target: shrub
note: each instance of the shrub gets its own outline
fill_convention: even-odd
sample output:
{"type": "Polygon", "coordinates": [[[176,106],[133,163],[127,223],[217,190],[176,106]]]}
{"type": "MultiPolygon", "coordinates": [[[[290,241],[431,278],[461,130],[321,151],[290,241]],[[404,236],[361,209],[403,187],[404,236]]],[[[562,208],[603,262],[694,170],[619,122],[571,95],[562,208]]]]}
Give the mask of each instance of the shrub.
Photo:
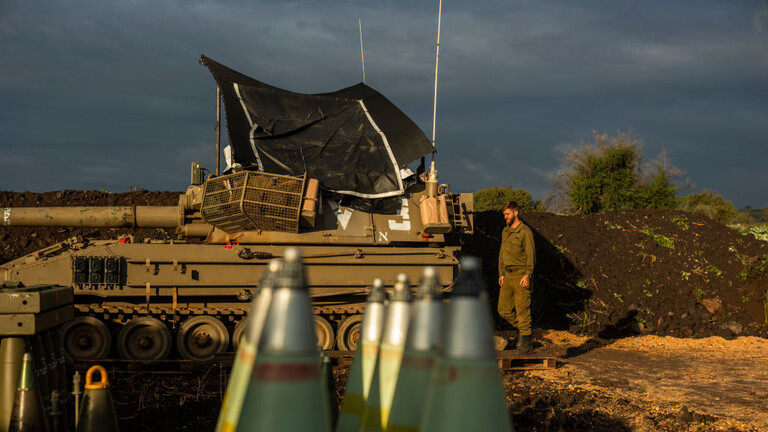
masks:
{"type": "Polygon", "coordinates": [[[642,208],[658,208],[671,209],[677,206],[677,187],[672,180],[683,176],[682,172],[671,166],[666,150],[659,156],[654,175],[647,174],[642,163],[641,141],[631,133],[619,133],[612,137],[594,132],[595,145],[583,145],[566,156],[566,168],[555,176],[553,183],[555,191],[552,200],[557,210],[567,210],[574,213],[589,213],[603,211],[642,208]]]}
{"type": "Polygon", "coordinates": [[[725,224],[731,223],[735,221],[740,214],[730,201],[724,199],[718,192],[705,189],[700,193],[695,193],[682,198],[680,207],[685,210],[702,214],[713,219],[725,224]]]}
{"type": "Polygon", "coordinates": [[[668,209],[674,209],[678,206],[677,192],[677,188],[672,184],[672,180],[669,171],[662,163],[657,163],[657,171],[653,176],[651,182],[643,187],[639,187],[640,202],[637,203],[645,208],[668,209]]]}
{"type": "Polygon", "coordinates": [[[508,185],[503,188],[493,187],[479,190],[474,193],[474,211],[481,212],[481,211],[494,210],[499,211],[506,201],[515,201],[519,204],[521,211],[533,211],[542,210],[540,201],[534,201],[531,194],[524,189],[516,188],[512,188],[508,185]]]}
{"type": "Polygon", "coordinates": [[[759,223],[763,221],[764,209],[760,208],[754,208],[747,204],[744,208],[738,211],[745,216],[745,220],[749,221],[745,223],[759,223]]]}

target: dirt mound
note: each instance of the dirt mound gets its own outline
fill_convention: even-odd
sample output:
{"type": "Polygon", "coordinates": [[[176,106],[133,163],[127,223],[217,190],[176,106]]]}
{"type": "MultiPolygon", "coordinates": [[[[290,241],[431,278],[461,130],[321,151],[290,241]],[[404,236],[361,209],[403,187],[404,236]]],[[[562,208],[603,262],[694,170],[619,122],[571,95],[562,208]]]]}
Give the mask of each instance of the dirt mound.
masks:
{"type": "MultiPolygon", "coordinates": [[[[112,193],[97,191],[62,190],[44,193],[0,191],[0,208],[15,207],[91,206],[112,206],[155,205],[172,206],[178,204],[179,192],[153,192],[141,190],[123,193],[112,193]]],[[[138,239],[147,238],[163,238],[172,234],[163,230],[151,229],[111,229],[55,227],[19,227],[7,228],[0,225],[0,264],[78,235],[95,238],[114,238],[122,234],[134,234],[138,239]]]]}
{"type": "MultiPolygon", "coordinates": [[[[719,335],[728,338],[736,334],[768,336],[766,321],[768,288],[768,243],[741,234],[704,216],[677,211],[636,210],[603,213],[584,216],[562,216],[546,213],[528,213],[522,218],[534,231],[537,253],[537,262],[534,278],[534,318],[539,327],[564,329],[609,338],[645,333],[683,337],[719,335]]],[[[498,295],[496,263],[503,220],[498,212],[484,212],[476,215],[476,234],[464,250],[483,257],[485,277],[492,298],[498,295]]],[[[507,323],[498,323],[504,329],[507,323]]]]}

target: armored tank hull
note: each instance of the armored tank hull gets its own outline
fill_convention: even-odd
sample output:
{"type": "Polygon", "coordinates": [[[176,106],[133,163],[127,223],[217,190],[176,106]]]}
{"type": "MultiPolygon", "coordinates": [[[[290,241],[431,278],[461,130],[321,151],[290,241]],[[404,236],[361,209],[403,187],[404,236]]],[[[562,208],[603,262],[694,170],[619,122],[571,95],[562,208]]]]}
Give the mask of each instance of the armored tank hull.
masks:
{"type": "Polygon", "coordinates": [[[250,304],[251,297],[270,258],[279,258],[287,247],[298,246],[303,250],[314,308],[319,346],[325,349],[355,349],[368,285],[379,276],[391,287],[400,272],[417,280],[425,266],[436,267],[441,285],[448,290],[456,277],[461,237],[472,231],[471,194],[444,194],[450,204],[450,234],[427,234],[418,209],[425,194],[423,186],[415,185],[400,200],[399,209],[392,214],[379,214],[352,209],[330,199],[319,200],[313,227],[301,226],[297,232],[247,231],[227,233],[205,222],[200,216],[204,188],[194,186],[179,198],[179,206],[113,207],[5,208],[4,226],[57,226],[154,227],[177,233],[174,239],[153,240],[124,235],[108,240],[90,240],[78,236],[0,265],[0,282],[9,285],[55,284],[74,287],[77,318],[65,328],[64,341],[68,355],[75,359],[108,357],[147,360],[177,357],[203,362],[213,360],[215,354],[236,348],[250,304]]]}

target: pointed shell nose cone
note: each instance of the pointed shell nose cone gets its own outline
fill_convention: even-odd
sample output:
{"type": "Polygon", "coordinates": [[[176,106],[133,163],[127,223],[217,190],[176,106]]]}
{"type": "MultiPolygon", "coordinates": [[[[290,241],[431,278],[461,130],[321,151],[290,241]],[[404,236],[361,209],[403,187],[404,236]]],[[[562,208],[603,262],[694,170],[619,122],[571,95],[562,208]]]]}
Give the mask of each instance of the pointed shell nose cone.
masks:
{"type": "Polygon", "coordinates": [[[417,291],[416,297],[419,299],[431,300],[432,299],[442,299],[442,290],[437,277],[437,273],[435,267],[426,267],[424,270],[421,282],[417,291]]]}
{"type": "Polygon", "coordinates": [[[400,273],[397,277],[393,292],[390,296],[390,302],[398,302],[396,301],[409,302],[411,299],[410,282],[408,277],[405,273],[400,273]]]}
{"type": "Polygon", "coordinates": [[[36,390],[36,385],[35,378],[32,355],[28,352],[26,352],[23,357],[22,364],[19,374],[17,389],[22,390],[36,390]]]}
{"type": "Polygon", "coordinates": [[[36,388],[33,360],[33,356],[29,353],[25,353],[22,360],[21,368],[19,372],[18,384],[12,402],[12,409],[10,413],[10,421],[4,425],[4,430],[17,431],[38,431],[45,432],[49,431],[48,420],[48,416],[43,407],[43,402],[40,394],[36,388]]]}
{"type": "Polygon", "coordinates": [[[440,344],[440,338],[442,327],[443,304],[441,287],[438,282],[436,270],[432,267],[426,267],[417,293],[417,298],[411,305],[412,312],[406,342],[407,349],[420,352],[433,352],[437,350],[440,344]]]}
{"type": "MultiPolygon", "coordinates": [[[[383,279],[375,279],[367,299],[366,309],[363,316],[363,320],[361,328],[361,339],[370,342],[380,343],[384,328],[387,308],[384,303],[387,296],[384,285],[383,279]]],[[[358,344],[358,349],[361,347],[358,344]]]]}
{"type": "Polygon", "coordinates": [[[282,262],[277,259],[273,259],[269,263],[262,276],[259,282],[258,290],[251,303],[247,319],[247,325],[245,333],[245,338],[247,342],[258,345],[260,340],[267,314],[272,298],[272,293],[277,284],[277,277],[282,267],[282,262]]]}
{"type": "Polygon", "coordinates": [[[374,280],[373,285],[370,290],[367,299],[367,303],[383,303],[386,298],[386,292],[384,288],[384,281],[378,278],[374,280]]]}
{"type": "Polygon", "coordinates": [[[295,248],[286,249],[282,268],[276,274],[277,283],[272,292],[272,298],[262,332],[259,349],[259,353],[288,354],[316,354],[316,340],[311,302],[308,292],[299,250],[295,248]]]}
{"type": "Polygon", "coordinates": [[[455,286],[448,313],[446,330],[444,334],[444,357],[455,359],[495,359],[495,351],[492,338],[492,328],[486,296],[480,294],[485,292],[479,272],[480,267],[478,258],[466,257],[461,260],[461,274],[455,286]]]}
{"type": "Polygon", "coordinates": [[[272,259],[267,266],[259,281],[258,285],[259,289],[268,288],[274,288],[276,284],[277,280],[277,275],[281,268],[282,264],[280,260],[276,259],[272,259]]]}
{"type": "Polygon", "coordinates": [[[466,256],[461,259],[461,270],[457,281],[453,289],[453,297],[478,297],[484,290],[484,285],[480,273],[480,261],[477,257],[466,256]]]}
{"type": "Polygon", "coordinates": [[[387,316],[385,320],[385,328],[382,337],[382,343],[397,346],[403,346],[406,338],[410,314],[410,306],[411,294],[408,275],[399,273],[393,291],[390,296],[390,301],[387,310],[387,316]]]}
{"type": "Polygon", "coordinates": [[[307,286],[301,256],[301,251],[297,248],[287,248],[284,254],[283,268],[277,273],[277,287],[282,288],[289,288],[293,289],[306,290],[307,286]]]}

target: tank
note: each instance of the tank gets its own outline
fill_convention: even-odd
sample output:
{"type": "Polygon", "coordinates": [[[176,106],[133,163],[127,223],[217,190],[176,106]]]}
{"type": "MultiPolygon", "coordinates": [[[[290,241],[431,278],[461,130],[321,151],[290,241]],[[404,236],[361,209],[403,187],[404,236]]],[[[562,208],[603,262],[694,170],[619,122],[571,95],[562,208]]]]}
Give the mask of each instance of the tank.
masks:
{"type": "Polygon", "coordinates": [[[456,278],[461,238],[472,231],[472,194],[450,193],[448,185],[438,185],[434,162],[425,174],[425,156],[436,149],[415,124],[381,94],[362,83],[333,93],[305,95],[276,88],[250,78],[202,56],[200,62],[210,70],[217,83],[217,127],[222,103],[226,109],[229,145],[224,152],[227,167],[219,174],[219,135],[218,131],[216,172],[204,179],[200,162],[192,162],[191,184],[175,206],[3,208],[0,223],[5,226],[152,228],[176,231],[174,240],[149,240],[128,235],[106,241],[77,237],[0,265],[0,284],[19,285],[55,284],[74,287],[77,317],[62,329],[63,344],[70,359],[118,357],[137,360],[153,360],[177,356],[199,362],[213,361],[217,354],[237,347],[252,298],[268,262],[289,247],[300,247],[304,259],[314,311],[319,346],[325,349],[355,350],[368,286],[377,277],[391,287],[401,272],[418,281],[424,267],[435,267],[442,288],[448,289],[456,278]],[[420,158],[422,163],[414,175],[407,166],[420,158]]]}
{"type": "Polygon", "coordinates": [[[279,258],[287,247],[298,246],[303,250],[314,308],[319,345],[325,349],[353,350],[356,345],[368,285],[378,277],[391,287],[397,274],[404,273],[417,281],[425,265],[436,267],[441,285],[447,289],[455,282],[461,237],[472,232],[472,194],[449,193],[444,184],[438,197],[445,201],[448,219],[425,227],[420,209],[427,196],[423,182],[408,188],[393,215],[357,210],[319,192],[317,182],[300,177],[245,171],[207,179],[202,185],[191,185],[174,206],[3,208],[4,226],[36,226],[160,228],[177,232],[174,240],[148,240],[127,236],[104,241],[74,238],[0,265],[0,280],[5,286],[51,284],[74,287],[76,312],[80,315],[63,330],[64,345],[70,358],[117,356],[132,359],[161,359],[174,351],[181,357],[203,362],[237,344],[255,288],[270,259],[279,258]]]}

